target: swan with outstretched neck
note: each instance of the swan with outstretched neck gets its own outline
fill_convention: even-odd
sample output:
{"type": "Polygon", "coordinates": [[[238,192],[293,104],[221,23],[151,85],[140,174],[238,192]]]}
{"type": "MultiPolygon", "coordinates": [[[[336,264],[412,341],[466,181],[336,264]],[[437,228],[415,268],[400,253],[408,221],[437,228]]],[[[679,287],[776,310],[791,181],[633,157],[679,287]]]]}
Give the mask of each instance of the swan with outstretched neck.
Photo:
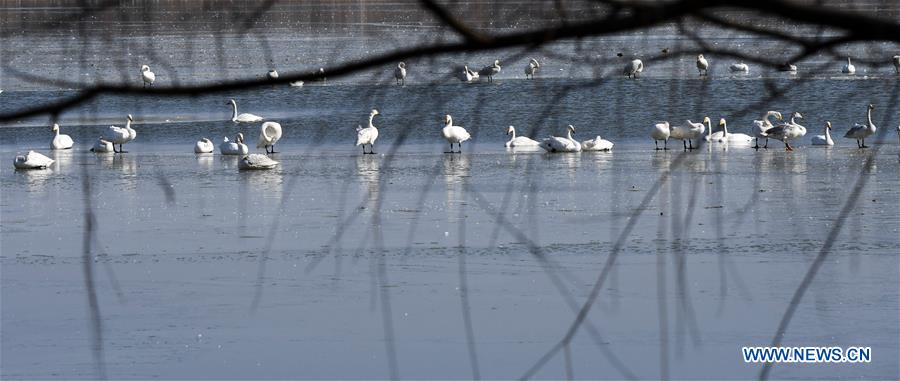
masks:
{"type": "Polygon", "coordinates": [[[260,116],[248,113],[244,113],[238,114],[238,111],[235,99],[230,99],[228,103],[232,106],[233,111],[231,120],[236,123],[243,123],[263,121],[265,119],[260,116]]]}
{"type": "Polygon", "coordinates": [[[60,126],[54,122],[52,129],[55,135],[51,142],[51,149],[58,150],[71,149],[74,143],[72,139],[69,135],[60,134],[60,126]]]}
{"type": "Polygon", "coordinates": [[[863,125],[857,124],[846,133],[844,137],[857,140],[858,148],[869,148],[865,144],[865,138],[874,134],[877,129],[872,120],[872,112],[874,109],[874,105],[869,104],[867,108],[867,124],[863,125]]]}
{"type": "Polygon", "coordinates": [[[811,144],[814,145],[829,146],[833,146],[834,142],[830,133],[832,129],[832,125],[831,125],[830,121],[826,121],[826,125],[824,131],[824,135],[813,136],[811,140],[811,144]]]}
{"type": "Polygon", "coordinates": [[[514,126],[508,126],[506,134],[511,138],[505,144],[506,148],[519,147],[532,147],[537,146],[541,143],[525,136],[516,136],[516,131],[514,126]]]}
{"type": "Polygon", "coordinates": [[[357,132],[357,137],[356,146],[362,145],[363,154],[374,154],[374,143],[378,137],[378,129],[374,126],[373,121],[375,116],[380,114],[377,109],[373,109],[370,113],[368,121],[368,126],[364,128],[358,125],[357,132]],[[366,152],[366,145],[369,145],[369,152],[366,152]]]}
{"type": "Polygon", "coordinates": [[[847,74],[855,74],[856,70],[854,65],[851,62],[851,61],[850,57],[847,57],[847,64],[843,66],[842,71],[842,73],[847,74]]]}
{"type": "Polygon", "coordinates": [[[471,137],[469,133],[462,127],[452,125],[452,118],[449,114],[445,116],[444,121],[445,125],[442,129],[442,135],[446,141],[450,144],[450,151],[444,153],[461,153],[461,143],[470,139],[471,137]],[[453,144],[457,144],[459,151],[453,152],[453,144]]]}
{"type": "Polygon", "coordinates": [[[548,152],[554,153],[557,152],[580,152],[582,149],[582,144],[573,138],[573,134],[576,128],[572,125],[567,125],[567,133],[566,137],[562,137],[552,136],[542,141],[539,146],[548,152]]]}

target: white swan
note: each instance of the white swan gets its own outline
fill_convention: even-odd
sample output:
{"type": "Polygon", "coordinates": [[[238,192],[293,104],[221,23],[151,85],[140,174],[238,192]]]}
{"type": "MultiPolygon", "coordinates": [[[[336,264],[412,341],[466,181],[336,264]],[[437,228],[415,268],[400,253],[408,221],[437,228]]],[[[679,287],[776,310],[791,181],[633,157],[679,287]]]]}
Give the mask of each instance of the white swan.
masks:
{"type": "Polygon", "coordinates": [[[717,143],[726,143],[730,145],[742,146],[747,145],[748,147],[753,139],[753,137],[749,135],[741,133],[729,133],[727,129],[727,123],[725,119],[721,118],[718,125],[722,127],[722,131],[718,131],[714,133],[709,132],[705,138],[706,142],[717,143]]]}
{"type": "Polygon", "coordinates": [[[875,105],[869,104],[867,110],[867,124],[863,125],[857,124],[846,133],[844,137],[847,138],[856,139],[859,148],[868,148],[865,144],[865,138],[876,133],[876,127],[872,121],[872,111],[875,105]]]}
{"type": "Polygon", "coordinates": [[[90,151],[96,153],[104,153],[115,152],[115,149],[113,143],[100,137],[96,141],[90,150],[90,151]]]}
{"type": "Polygon", "coordinates": [[[242,157],[238,164],[239,169],[246,170],[252,170],[269,169],[273,168],[279,164],[279,162],[272,159],[265,155],[261,154],[250,154],[242,157]]]}
{"type": "Polygon", "coordinates": [[[246,144],[244,144],[244,138],[242,133],[238,133],[236,136],[235,141],[231,141],[225,136],[223,143],[219,144],[220,153],[223,155],[248,155],[249,150],[246,144]]]}
{"type": "Polygon", "coordinates": [[[56,134],[55,135],[51,142],[51,149],[58,150],[68,149],[72,148],[73,144],[72,138],[68,135],[60,134],[60,127],[58,124],[54,123],[52,127],[52,131],[56,134]]]}
{"type": "Polygon", "coordinates": [[[458,144],[459,151],[456,153],[461,153],[461,143],[470,139],[471,137],[469,133],[462,127],[452,125],[452,117],[449,115],[445,115],[445,125],[442,130],[442,135],[446,141],[450,144],[450,151],[445,153],[454,153],[453,148],[454,143],[458,144]]]}
{"type": "Polygon", "coordinates": [[[851,61],[850,57],[847,57],[847,64],[843,66],[842,71],[842,73],[847,74],[855,74],[856,70],[854,65],[851,62],[851,61]]]}
{"type": "Polygon", "coordinates": [[[900,55],[896,55],[892,57],[892,61],[895,68],[896,73],[899,74],[900,74],[900,55]]]}
{"type": "Polygon", "coordinates": [[[466,82],[471,82],[475,81],[479,79],[479,74],[476,72],[469,69],[467,65],[463,65],[463,70],[459,77],[461,81],[466,82]]]}
{"type": "Polygon", "coordinates": [[[774,127],[769,118],[774,116],[777,120],[783,120],[783,117],[781,113],[776,111],[767,111],[760,120],[753,120],[754,125],[751,129],[754,137],[755,142],[754,149],[759,149],[758,142],[758,138],[766,138],[764,149],[765,147],[767,150],[768,138],[765,134],[766,131],[774,127]]]}
{"type": "Polygon", "coordinates": [[[44,155],[34,151],[29,151],[24,155],[19,155],[14,158],[14,167],[17,169],[38,169],[45,168],[52,164],[55,161],[44,155]]]}
{"type": "Polygon", "coordinates": [[[104,139],[114,144],[119,144],[119,150],[115,150],[115,146],[113,146],[114,150],[113,152],[122,153],[126,153],[123,149],[123,144],[130,142],[136,138],[136,131],[130,127],[133,120],[132,115],[128,114],[127,119],[126,126],[123,128],[115,126],[110,126],[103,135],[103,139],[104,139]]]}
{"type": "Polygon", "coordinates": [[[562,137],[552,136],[543,140],[540,144],[541,148],[549,152],[579,152],[583,149],[581,143],[574,139],[572,135],[575,131],[574,125],[567,125],[567,137],[562,137]]]}
{"type": "Polygon", "coordinates": [[[644,67],[642,61],[639,59],[634,59],[626,64],[622,73],[628,77],[636,79],[642,72],[644,67]]]}
{"type": "Polygon", "coordinates": [[[406,65],[404,62],[400,62],[397,67],[394,71],[394,76],[398,85],[405,85],[405,80],[407,73],[406,69],[406,65]]]}
{"type": "Polygon", "coordinates": [[[289,83],[290,86],[293,87],[303,87],[304,83],[304,81],[300,80],[296,81],[294,81],[289,83]]]}
{"type": "Polygon", "coordinates": [[[152,86],[152,84],[155,80],[155,75],[150,69],[148,65],[142,65],[141,70],[141,74],[143,83],[143,87],[152,86]]]}
{"type": "Polygon", "coordinates": [[[602,137],[598,135],[593,139],[581,142],[582,151],[610,151],[614,145],[611,141],[600,138],[602,137]]]}
{"type": "Polygon", "coordinates": [[[731,65],[730,66],[730,70],[733,72],[739,72],[748,73],[749,71],[749,66],[746,64],[742,62],[738,63],[735,63],[731,65]]]}
{"type": "Polygon", "coordinates": [[[210,139],[206,138],[202,138],[195,143],[194,152],[199,154],[200,153],[212,153],[214,150],[214,145],[210,139]]]}
{"type": "Polygon", "coordinates": [[[709,65],[708,61],[704,58],[703,54],[699,54],[696,61],[696,65],[698,69],[698,73],[699,71],[701,76],[705,74],[708,75],[708,71],[709,65]]]}
{"type": "Polygon", "coordinates": [[[478,73],[481,76],[486,76],[489,78],[489,82],[492,82],[493,76],[498,74],[501,70],[500,61],[496,59],[493,64],[485,67],[481,69],[478,73]]]}
{"type": "Polygon", "coordinates": [[[811,140],[811,145],[816,145],[833,146],[834,142],[830,133],[832,129],[832,125],[831,125],[830,121],[826,121],[826,125],[824,131],[824,135],[813,136],[811,140]]]}
{"type": "Polygon", "coordinates": [[[374,117],[380,113],[374,108],[370,113],[368,125],[365,129],[360,126],[357,127],[357,137],[356,146],[362,145],[363,154],[374,154],[373,145],[378,137],[378,129],[373,124],[374,117]],[[366,152],[366,145],[370,146],[369,152],[366,152]]]}
{"type": "Polygon", "coordinates": [[[798,112],[794,112],[789,123],[776,126],[770,129],[765,132],[766,137],[776,139],[784,142],[787,151],[792,151],[793,149],[790,145],[790,140],[795,140],[804,136],[807,131],[805,127],[796,122],[796,119],[803,119],[802,115],[798,112]]]}
{"type": "Polygon", "coordinates": [[[277,80],[279,77],[278,71],[274,69],[270,69],[267,73],[267,78],[270,80],[277,80]]]}
{"type": "Polygon", "coordinates": [[[248,113],[244,113],[238,114],[237,107],[236,103],[234,99],[230,99],[229,103],[232,107],[233,111],[231,120],[236,123],[249,122],[257,122],[265,120],[263,117],[248,113]]]}
{"type": "Polygon", "coordinates": [[[278,122],[263,122],[260,128],[260,134],[257,145],[257,148],[264,148],[267,154],[272,153],[276,153],[274,146],[280,139],[282,135],[282,127],[278,122]],[[271,151],[269,151],[269,147],[271,147],[271,151]]]}
{"type": "Polygon", "coordinates": [[[516,136],[516,132],[514,126],[508,126],[506,134],[509,136],[511,136],[509,141],[505,143],[506,148],[519,147],[531,147],[538,146],[540,143],[526,136],[516,136]]]}
{"type": "Polygon", "coordinates": [[[671,133],[671,128],[669,122],[665,120],[665,122],[655,124],[651,131],[650,135],[654,140],[655,146],[655,150],[661,150],[658,146],[658,140],[664,140],[664,146],[663,150],[667,150],[667,141],[669,140],[671,133]]]}
{"type": "MultiPolygon", "coordinates": [[[[692,140],[700,138],[706,130],[706,126],[702,123],[694,123],[688,119],[686,122],[687,126],[675,126],[670,128],[670,138],[673,139],[682,140],[685,151],[686,150],[694,148],[692,140]]],[[[704,117],[704,123],[711,123],[709,117],[704,117]]]]}
{"type": "Polygon", "coordinates": [[[534,75],[538,70],[540,68],[540,64],[537,60],[532,58],[525,67],[524,70],[525,75],[527,80],[529,77],[534,80],[534,75]]]}

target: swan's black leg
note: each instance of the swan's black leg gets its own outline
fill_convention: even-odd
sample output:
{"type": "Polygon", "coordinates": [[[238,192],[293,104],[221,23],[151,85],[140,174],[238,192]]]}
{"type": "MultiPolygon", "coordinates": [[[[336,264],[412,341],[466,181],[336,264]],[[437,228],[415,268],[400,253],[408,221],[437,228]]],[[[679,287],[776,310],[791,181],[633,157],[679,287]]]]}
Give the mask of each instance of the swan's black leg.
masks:
{"type": "Polygon", "coordinates": [[[755,148],[753,149],[758,150],[760,148],[758,144],[758,137],[753,138],[755,139],[755,145],[751,148],[755,148]]]}
{"type": "Polygon", "coordinates": [[[768,138],[766,136],[765,144],[763,148],[766,149],[767,149],[768,142],[768,138]]]}
{"type": "Polygon", "coordinates": [[[687,149],[687,142],[685,140],[681,140],[683,141],[683,147],[686,152],[687,149]]]}
{"type": "Polygon", "coordinates": [[[862,148],[860,143],[859,139],[856,139],[857,144],[858,148],[862,148]]]}
{"type": "Polygon", "coordinates": [[[664,146],[663,150],[668,150],[667,145],[668,139],[667,139],[665,140],[664,141],[664,146]]]}
{"type": "Polygon", "coordinates": [[[863,137],[862,141],[862,145],[861,148],[867,148],[869,147],[865,145],[865,141],[863,137]]]}
{"type": "Polygon", "coordinates": [[[655,150],[660,150],[660,148],[658,146],[658,140],[654,140],[655,146],[655,150]]]}
{"type": "MultiPolygon", "coordinates": [[[[371,154],[375,154],[374,150],[374,146],[373,144],[369,144],[369,153],[371,154]]],[[[405,83],[405,78],[404,81],[405,83]]]]}

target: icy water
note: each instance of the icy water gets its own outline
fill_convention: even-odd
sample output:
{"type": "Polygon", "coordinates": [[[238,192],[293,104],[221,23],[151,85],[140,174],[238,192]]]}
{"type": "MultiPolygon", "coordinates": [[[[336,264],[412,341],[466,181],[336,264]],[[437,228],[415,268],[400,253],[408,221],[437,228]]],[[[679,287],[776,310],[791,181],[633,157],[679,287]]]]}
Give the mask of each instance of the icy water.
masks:
{"type": "MultiPolygon", "coordinates": [[[[757,377],[761,366],[742,362],[741,346],[768,346],[798,285],[828,237],[861,175],[867,180],[815,280],[799,306],[782,344],[792,346],[872,346],[872,363],[779,365],[772,372],[773,379],[897,379],[900,354],[900,192],[898,81],[885,67],[861,65],[861,76],[764,74],[732,77],[721,67],[707,80],[695,78],[691,59],[671,62],[637,82],[606,74],[614,69],[548,62],[536,81],[520,79],[523,57],[515,57],[494,83],[462,84],[446,77],[453,58],[422,61],[405,86],[392,85],[388,68],[297,88],[282,86],[196,97],[103,97],[57,116],[64,132],[76,139],[74,150],[51,153],[48,117],[20,120],[0,125],[0,332],[0,376],[4,379],[96,378],[101,373],[112,379],[247,379],[520,378],[562,339],[613,253],[617,254],[587,320],[566,350],[558,352],[533,377],[563,379],[569,362],[575,379],[746,379],[757,377]],[[730,132],[747,132],[753,120],[766,110],[801,111],[809,132],[790,153],[774,140],[767,150],[713,146],[684,153],[675,141],[668,151],[655,151],[647,133],[654,122],[727,118],[730,132]],[[275,171],[239,172],[235,157],[192,154],[193,143],[202,136],[216,141],[242,131],[254,152],[259,125],[231,123],[230,98],[244,111],[262,115],[284,126],[275,171]],[[549,155],[538,150],[503,149],[507,125],[536,138],[562,133],[566,124],[574,124],[580,141],[600,135],[616,143],[612,152],[549,155]],[[92,154],[89,145],[109,124],[124,125],[125,114],[133,114],[138,135],[125,154],[92,154]],[[353,131],[374,107],[381,111],[376,155],[361,155],[353,131]],[[473,133],[462,154],[446,154],[439,134],[444,113],[473,133]],[[863,123],[869,102],[880,132],[865,151],[841,136],[854,123],[863,123]],[[11,158],[30,149],[46,153],[57,161],[46,171],[13,171],[11,158]],[[829,120],[838,146],[829,149],[808,145],[829,120]],[[92,320],[84,269],[91,268],[99,315],[92,320]],[[93,217],[88,265],[83,261],[88,203],[93,217]],[[786,92],[772,102],[759,102],[770,82],[786,92]]],[[[221,38],[229,52],[244,48],[251,53],[220,60],[213,49],[195,49],[194,62],[186,56],[185,33],[198,33],[200,46],[217,38],[183,26],[131,19],[134,42],[150,38],[172,62],[156,71],[162,84],[170,84],[175,72],[183,82],[259,76],[269,68],[266,55],[305,70],[401,45],[400,35],[434,38],[433,25],[415,13],[340,9],[336,12],[354,20],[296,21],[274,17],[277,32],[302,27],[288,36],[269,31],[270,52],[235,34],[221,38]],[[286,47],[302,47],[296,57],[285,54],[286,47]]],[[[72,47],[60,42],[58,33],[37,33],[6,18],[4,30],[22,29],[3,40],[4,62],[34,74],[82,73],[87,84],[121,62],[98,53],[127,51],[128,43],[85,38],[72,47]],[[47,48],[51,58],[45,61],[18,52],[25,43],[47,48]]],[[[25,81],[8,71],[0,72],[0,113],[76,95],[75,89],[25,81]]],[[[664,28],[648,35],[583,41],[584,46],[612,46],[611,53],[637,39],[649,50],[674,44],[664,28]]],[[[721,36],[717,43],[778,51],[777,46],[739,36],[721,36]]],[[[575,54],[578,43],[554,44],[551,54],[575,54]]],[[[124,62],[136,68],[147,56],[136,48],[124,62]]],[[[52,11],[9,9],[34,19],[52,11]]],[[[311,10],[279,7],[279,13],[305,15],[311,10]]],[[[102,35],[106,23],[97,21],[86,33],[102,35]]],[[[490,54],[468,55],[470,62],[489,62],[490,54]]],[[[103,78],[133,78],[134,70],[103,78]]],[[[179,18],[161,11],[150,18],[179,18]]]]}

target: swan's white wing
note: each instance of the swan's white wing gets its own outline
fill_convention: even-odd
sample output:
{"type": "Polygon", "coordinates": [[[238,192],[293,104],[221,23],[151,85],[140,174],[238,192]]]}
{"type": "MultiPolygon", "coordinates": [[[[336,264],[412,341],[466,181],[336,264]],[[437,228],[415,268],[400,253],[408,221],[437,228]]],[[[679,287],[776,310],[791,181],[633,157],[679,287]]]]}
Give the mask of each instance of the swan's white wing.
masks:
{"type": "Polygon", "coordinates": [[[251,154],[243,157],[239,163],[239,169],[267,169],[275,167],[278,163],[277,161],[273,160],[266,156],[261,154],[251,154]]]}
{"type": "Polygon", "coordinates": [[[103,136],[104,139],[116,144],[121,144],[127,142],[130,136],[130,132],[124,128],[114,126],[110,126],[107,130],[104,131],[103,136]]]}

